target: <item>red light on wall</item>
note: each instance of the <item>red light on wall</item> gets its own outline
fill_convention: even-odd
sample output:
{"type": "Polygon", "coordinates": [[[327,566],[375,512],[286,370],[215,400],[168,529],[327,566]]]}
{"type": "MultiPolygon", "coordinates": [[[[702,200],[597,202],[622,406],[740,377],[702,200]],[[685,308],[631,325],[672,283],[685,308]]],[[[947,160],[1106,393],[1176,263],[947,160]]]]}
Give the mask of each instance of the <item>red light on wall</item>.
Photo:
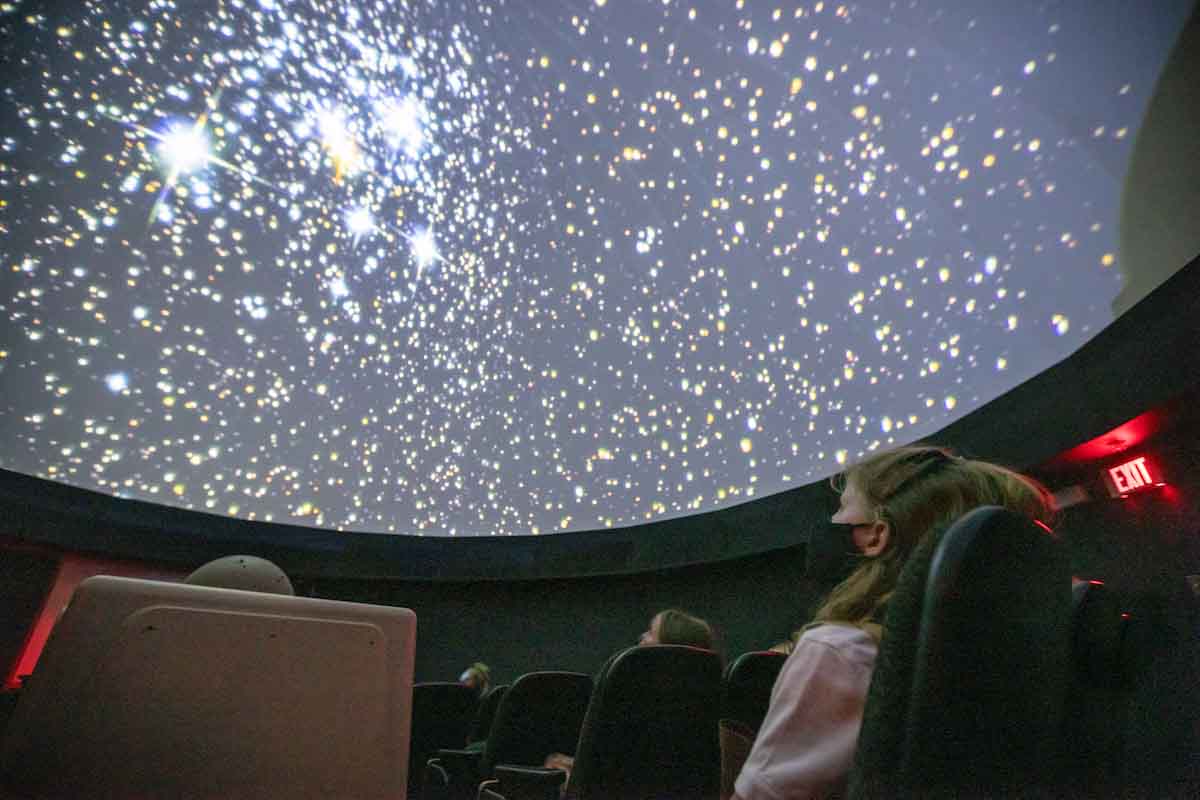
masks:
{"type": "Polygon", "coordinates": [[[1111,495],[1115,497],[1122,497],[1137,491],[1164,485],[1160,477],[1144,456],[1121,463],[1105,470],[1104,479],[1111,495]]]}
{"type": "Polygon", "coordinates": [[[1113,457],[1118,453],[1140,445],[1160,431],[1165,425],[1167,414],[1163,410],[1157,409],[1143,413],[1103,434],[1079,445],[1057,456],[1054,460],[1077,463],[1113,457]]]}

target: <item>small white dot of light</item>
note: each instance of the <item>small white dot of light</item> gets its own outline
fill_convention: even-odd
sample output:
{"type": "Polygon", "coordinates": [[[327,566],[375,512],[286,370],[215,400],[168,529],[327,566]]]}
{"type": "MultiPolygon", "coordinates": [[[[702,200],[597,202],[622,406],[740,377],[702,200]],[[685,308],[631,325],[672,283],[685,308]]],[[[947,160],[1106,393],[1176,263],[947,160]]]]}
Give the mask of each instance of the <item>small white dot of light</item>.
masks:
{"type": "Polygon", "coordinates": [[[124,373],[113,373],[105,377],[105,382],[109,390],[115,393],[119,393],[128,387],[128,376],[124,373]]]}

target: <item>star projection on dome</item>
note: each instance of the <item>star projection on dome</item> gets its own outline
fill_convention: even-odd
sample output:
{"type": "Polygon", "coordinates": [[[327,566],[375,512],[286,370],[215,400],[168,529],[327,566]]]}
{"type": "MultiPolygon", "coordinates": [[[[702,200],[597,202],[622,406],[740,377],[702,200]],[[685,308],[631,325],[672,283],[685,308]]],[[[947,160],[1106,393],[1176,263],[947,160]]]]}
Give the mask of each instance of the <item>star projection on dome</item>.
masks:
{"type": "Polygon", "coordinates": [[[1126,160],[1155,79],[1190,4],[1176,1],[1135,20],[1122,3],[818,2],[245,0],[44,3],[0,1],[5,76],[0,144],[0,320],[0,466],[90,489],[227,515],[364,532],[446,535],[523,534],[624,526],[721,507],[825,477],[867,451],[924,437],[1068,355],[1111,321],[1110,303],[1120,287],[1115,218],[1126,160]]]}

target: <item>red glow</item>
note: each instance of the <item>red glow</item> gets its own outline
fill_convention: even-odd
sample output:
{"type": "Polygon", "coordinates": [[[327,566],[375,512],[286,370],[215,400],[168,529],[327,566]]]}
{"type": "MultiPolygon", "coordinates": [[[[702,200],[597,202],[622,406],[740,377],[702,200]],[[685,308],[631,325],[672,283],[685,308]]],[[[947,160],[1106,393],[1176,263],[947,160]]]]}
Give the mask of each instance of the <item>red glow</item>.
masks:
{"type": "MultiPolygon", "coordinates": [[[[46,613],[53,592],[53,588],[43,601],[42,607],[26,635],[22,648],[10,666],[8,673],[5,677],[3,685],[3,690],[10,690],[19,689],[21,685],[20,677],[32,672],[32,665],[27,660],[27,655],[31,653],[40,654],[50,633],[53,618],[46,613]]],[[[61,563],[55,577],[55,584],[57,584],[61,570],[61,563]]]]}
{"type": "Polygon", "coordinates": [[[162,580],[180,580],[185,574],[176,569],[110,559],[96,558],[69,553],[63,555],[55,580],[44,602],[42,610],[32,626],[23,649],[17,658],[5,679],[4,688],[9,689],[19,688],[19,676],[33,673],[35,666],[44,646],[76,587],[83,579],[96,574],[105,574],[162,580]]]}
{"type": "Polygon", "coordinates": [[[1109,457],[1142,443],[1160,430],[1165,420],[1165,414],[1157,409],[1144,413],[1120,425],[1106,433],[1081,444],[1061,454],[1056,460],[1072,462],[1087,462],[1109,457]]]}

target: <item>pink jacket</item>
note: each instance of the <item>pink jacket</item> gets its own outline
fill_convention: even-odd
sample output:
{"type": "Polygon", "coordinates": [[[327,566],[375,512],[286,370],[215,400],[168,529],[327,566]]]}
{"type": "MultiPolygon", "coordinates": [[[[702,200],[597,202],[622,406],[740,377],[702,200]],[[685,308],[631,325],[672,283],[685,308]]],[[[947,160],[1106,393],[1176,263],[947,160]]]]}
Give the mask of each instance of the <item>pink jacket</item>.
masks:
{"type": "Polygon", "coordinates": [[[844,793],[846,780],[855,754],[867,694],[878,650],[875,640],[863,630],[848,625],[826,624],[806,631],[783,666],[772,691],[770,706],[752,749],[734,786],[739,800],[796,800],[832,797],[844,793]]]}

